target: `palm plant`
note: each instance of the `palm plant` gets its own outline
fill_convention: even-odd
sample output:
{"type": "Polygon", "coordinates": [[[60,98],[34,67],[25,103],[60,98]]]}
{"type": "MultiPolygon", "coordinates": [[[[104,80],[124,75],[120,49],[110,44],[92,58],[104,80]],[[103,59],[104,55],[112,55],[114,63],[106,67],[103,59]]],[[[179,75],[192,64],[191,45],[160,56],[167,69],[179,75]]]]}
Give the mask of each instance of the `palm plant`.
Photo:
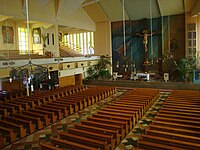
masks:
{"type": "Polygon", "coordinates": [[[46,47],[46,41],[48,36],[44,34],[42,34],[43,46],[46,47]]]}
{"type": "Polygon", "coordinates": [[[188,80],[188,82],[192,81],[193,75],[193,70],[195,69],[196,65],[196,60],[194,59],[187,59],[183,58],[185,59],[181,59],[177,62],[175,62],[175,66],[176,72],[177,70],[179,74],[182,81],[187,82],[188,80]]]}

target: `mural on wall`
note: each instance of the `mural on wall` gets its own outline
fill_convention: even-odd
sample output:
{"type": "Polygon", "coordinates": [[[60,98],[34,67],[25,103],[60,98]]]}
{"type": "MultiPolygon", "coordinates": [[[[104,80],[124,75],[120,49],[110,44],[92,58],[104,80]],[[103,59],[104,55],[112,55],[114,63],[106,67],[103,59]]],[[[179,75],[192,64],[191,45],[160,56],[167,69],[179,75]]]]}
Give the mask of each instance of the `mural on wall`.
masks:
{"type": "Polygon", "coordinates": [[[123,29],[123,25],[122,21],[120,22],[113,22],[112,25],[112,39],[113,55],[112,53],[113,59],[113,67],[114,71],[118,72],[129,71],[129,72],[134,70],[132,69],[136,66],[137,70],[143,71],[144,69],[144,64],[148,62],[149,63],[155,63],[159,57],[161,57],[162,46],[161,27],[161,20],[160,18],[156,18],[151,20],[149,19],[145,19],[134,21],[126,21],[126,37],[125,41],[126,45],[126,50],[125,50],[124,52],[124,42],[123,29]],[[126,52],[125,56],[124,54],[125,51],[126,51],[126,52]]]}
{"type": "Polygon", "coordinates": [[[14,31],[13,27],[9,26],[2,26],[2,31],[3,39],[3,43],[7,43],[12,44],[14,43],[14,31]]]}
{"type": "Polygon", "coordinates": [[[33,44],[41,44],[41,28],[33,28],[33,44]]]}

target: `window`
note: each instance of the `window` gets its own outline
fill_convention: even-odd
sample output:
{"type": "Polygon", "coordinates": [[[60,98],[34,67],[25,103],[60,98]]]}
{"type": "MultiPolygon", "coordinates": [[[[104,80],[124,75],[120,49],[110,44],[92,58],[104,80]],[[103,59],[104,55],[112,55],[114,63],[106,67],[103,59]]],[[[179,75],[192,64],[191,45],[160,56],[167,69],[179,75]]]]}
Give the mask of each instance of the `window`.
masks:
{"type": "Polygon", "coordinates": [[[196,24],[194,23],[190,24],[188,24],[188,58],[195,58],[196,56],[196,24]]]}
{"type": "Polygon", "coordinates": [[[68,34],[64,35],[64,45],[68,47],[77,52],[79,52],[85,55],[90,54],[94,54],[94,48],[93,50],[94,44],[94,33],[92,32],[82,32],[84,33],[68,34]]]}
{"type": "Polygon", "coordinates": [[[23,28],[19,27],[18,30],[19,48],[20,54],[28,54],[28,32],[26,28],[23,28]]]}

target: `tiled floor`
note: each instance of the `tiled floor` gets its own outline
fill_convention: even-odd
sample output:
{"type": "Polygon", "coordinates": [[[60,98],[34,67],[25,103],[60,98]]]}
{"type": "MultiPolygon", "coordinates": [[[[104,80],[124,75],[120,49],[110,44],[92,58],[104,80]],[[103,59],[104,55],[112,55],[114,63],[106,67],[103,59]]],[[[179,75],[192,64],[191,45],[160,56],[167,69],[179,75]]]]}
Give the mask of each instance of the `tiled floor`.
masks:
{"type": "MultiPolygon", "coordinates": [[[[43,129],[12,144],[4,148],[3,150],[38,150],[39,143],[40,141],[44,141],[49,142],[51,136],[57,137],[59,131],[67,131],[67,128],[72,127],[74,123],[79,123],[81,119],[82,120],[86,120],[87,117],[92,115],[92,114],[96,113],[96,111],[101,109],[107,105],[110,101],[112,101],[126,92],[126,90],[119,89],[117,93],[81,111],[72,115],[68,116],[68,117],[61,120],[43,129]]],[[[151,122],[156,113],[162,106],[163,100],[164,102],[169,94],[168,92],[161,92],[159,97],[158,99],[145,115],[125,138],[121,142],[116,148],[116,150],[125,150],[134,149],[137,143],[137,140],[140,139],[141,135],[145,130],[151,122]]]]}

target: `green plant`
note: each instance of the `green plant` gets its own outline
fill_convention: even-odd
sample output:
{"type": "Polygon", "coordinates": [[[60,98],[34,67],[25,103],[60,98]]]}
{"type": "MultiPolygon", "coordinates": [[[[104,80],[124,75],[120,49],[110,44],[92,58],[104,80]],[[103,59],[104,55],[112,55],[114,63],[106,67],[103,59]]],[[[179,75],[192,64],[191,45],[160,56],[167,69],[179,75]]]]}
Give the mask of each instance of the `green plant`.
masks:
{"type": "Polygon", "coordinates": [[[97,66],[99,70],[106,69],[107,69],[107,65],[111,65],[111,63],[108,56],[102,55],[101,54],[99,61],[98,60],[98,65],[97,66]]]}
{"type": "Polygon", "coordinates": [[[180,76],[181,81],[187,82],[191,82],[193,78],[193,70],[195,69],[196,65],[196,60],[194,59],[188,59],[182,58],[184,59],[180,59],[177,63],[175,60],[175,66],[176,72],[177,70],[180,76]]]}
{"type": "Polygon", "coordinates": [[[89,81],[93,80],[97,80],[98,77],[97,70],[96,68],[95,70],[96,66],[92,67],[89,67],[87,71],[88,77],[87,75],[86,80],[90,80],[89,81]]]}
{"type": "Polygon", "coordinates": [[[101,55],[97,65],[89,67],[87,71],[88,77],[87,76],[86,80],[97,80],[99,77],[103,79],[108,78],[112,77],[111,76],[109,70],[107,68],[108,65],[112,65],[111,64],[110,60],[108,56],[101,55]]]}

